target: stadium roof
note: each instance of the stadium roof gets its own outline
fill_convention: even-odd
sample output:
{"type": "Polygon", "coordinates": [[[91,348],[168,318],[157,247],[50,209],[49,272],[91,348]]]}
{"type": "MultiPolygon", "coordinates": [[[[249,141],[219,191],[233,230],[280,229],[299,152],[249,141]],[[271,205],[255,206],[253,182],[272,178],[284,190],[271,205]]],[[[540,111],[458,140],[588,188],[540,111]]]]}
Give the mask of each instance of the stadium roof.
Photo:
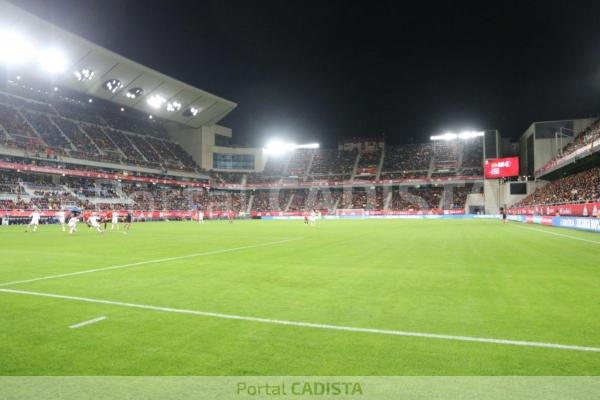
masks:
{"type": "Polygon", "coordinates": [[[195,128],[216,123],[236,107],[235,103],[206,92],[130,60],[51,24],[19,8],[5,0],[0,0],[0,36],[0,41],[8,42],[7,38],[15,37],[13,44],[4,45],[8,53],[12,50],[20,56],[30,46],[35,50],[30,60],[10,67],[10,72],[25,79],[29,76],[38,79],[47,79],[54,84],[110,101],[124,107],[130,108],[168,120],[174,121],[195,128]],[[39,63],[46,64],[49,70],[43,71],[39,63]]]}

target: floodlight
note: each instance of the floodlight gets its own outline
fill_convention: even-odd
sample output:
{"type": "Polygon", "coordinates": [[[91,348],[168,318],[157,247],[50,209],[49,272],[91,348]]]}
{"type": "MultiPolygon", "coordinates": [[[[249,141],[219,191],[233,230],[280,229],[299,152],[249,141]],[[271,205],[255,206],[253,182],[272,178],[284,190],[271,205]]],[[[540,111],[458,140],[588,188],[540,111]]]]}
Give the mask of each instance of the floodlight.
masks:
{"type": "Polygon", "coordinates": [[[190,117],[198,115],[199,109],[194,107],[190,107],[183,111],[182,115],[186,117],[190,117]]]}
{"type": "Polygon", "coordinates": [[[464,131],[457,134],[449,132],[445,133],[442,135],[437,135],[431,136],[430,140],[436,141],[438,140],[447,141],[459,139],[467,139],[484,136],[484,131],[464,131]]]}
{"type": "Polygon", "coordinates": [[[103,88],[111,93],[116,93],[123,85],[120,80],[116,79],[111,79],[106,81],[105,81],[103,85],[103,88]]]}
{"type": "Polygon", "coordinates": [[[148,116],[149,119],[153,119],[153,116],[151,115],[148,116]]]}
{"type": "Polygon", "coordinates": [[[159,95],[152,95],[147,101],[150,106],[154,108],[160,108],[166,101],[166,100],[163,96],[159,95]]]}
{"type": "Polygon", "coordinates": [[[95,74],[93,70],[86,68],[84,68],[73,73],[78,81],[87,81],[92,80],[95,74]]]}
{"type": "Polygon", "coordinates": [[[0,64],[3,64],[12,66],[21,65],[31,60],[35,54],[35,47],[24,37],[17,32],[7,31],[0,31],[0,64]]]}
{"type": "Polygon", "coordinates": [[[435,141],[436,140],[441,140],[446,141],[453,140],[458,138],[458,135],[453,133],[449,133],[449,132],[442,135],[437,135],[431,136],[431,140],[435,141]]]}
{"type": "Polygon", "coordinates": [[[468,139],[478,137],[480,137],[484,135],[484,132],[472,131],[466,131],[459,133],[458,137],[461,139],[468,139]]]}
{"type": "Polygon", "coordinates": [[[125,95],[127,98],[134,99],[140,96],[144,93],[144,90],[142,88],[136,87],[137,88],[133,88],[127,91],[125,95]]]}
{"type": "Polygon", "coordinates": [[[264,149],[266,153],[274,155],[280,155],[291,151],[295,149],[296,145],[292,143],[287,143],[277,139],[275,139],[268,142],[266,148],[264,149]]]}
{"type": "Polygon", "coordinates": [[[172,101],[168,103],[166,107],[167,111],[172,112],[178,111],[180,110],[182,106],[181,103],[180,103],[176,101],[172,101]]]}
{"type": "Polygon", "coordinates": [[[39,54],[39,62],[42,69],[47,72],[53,74],[62,72],[66,69],[67,65],[67,59],[63,52],[56,48],[49,48],[42,50],[39,54]]]}
{"type": "Polygon", "coordinates": [[[295,148],[298,149],[317,149],[320,147],[319,143],[307,143],[309,144],[296,145],[295,148]]]}

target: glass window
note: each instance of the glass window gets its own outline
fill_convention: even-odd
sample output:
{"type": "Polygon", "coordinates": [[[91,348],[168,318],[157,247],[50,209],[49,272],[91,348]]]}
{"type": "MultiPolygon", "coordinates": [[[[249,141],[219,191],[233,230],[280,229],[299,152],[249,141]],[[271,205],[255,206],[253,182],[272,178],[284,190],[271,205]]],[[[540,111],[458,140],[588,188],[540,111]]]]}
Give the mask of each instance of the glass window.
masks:
{"type": "Polygon", "coordinates": [[[213,153],[213,169],[238,170],[254,170],[255,165],[254,154],[231,154],[213,153]]]}

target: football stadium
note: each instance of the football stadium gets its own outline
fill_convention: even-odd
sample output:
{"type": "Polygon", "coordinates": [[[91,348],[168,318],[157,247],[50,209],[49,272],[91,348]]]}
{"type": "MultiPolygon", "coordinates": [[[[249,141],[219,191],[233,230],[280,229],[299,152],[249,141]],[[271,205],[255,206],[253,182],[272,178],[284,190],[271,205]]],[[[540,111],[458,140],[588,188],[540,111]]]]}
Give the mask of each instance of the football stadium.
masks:
{"type": "MultiPolygon", "coordinates": [[[[426,140],[397,144],[383,136],[345,137],[335,147],[312,141],[293,142],[276,136],[262,146],[235,146],[235,132],[223,123],[238,104],[126,58],[32,14],[8,1],[0,0],[0,10],[0,212],[0,376],[30,376],[246,376],[383,377],[416,376],[557,377],[548,383],[558,392],[559,377],[594,377],[600,374],[600,117],[582,117],[531,122],[515,140],[493,127],[432,133],[426,140]]],[[[584,389],[583,398],[598,396],[598,380],[575,382],[569,390],[584,389]]],[[[341,388],[333,384],[321,394],[339,396],[341,388]]],[[[4,383],[18,392],[11,380],[4,383]]]]}

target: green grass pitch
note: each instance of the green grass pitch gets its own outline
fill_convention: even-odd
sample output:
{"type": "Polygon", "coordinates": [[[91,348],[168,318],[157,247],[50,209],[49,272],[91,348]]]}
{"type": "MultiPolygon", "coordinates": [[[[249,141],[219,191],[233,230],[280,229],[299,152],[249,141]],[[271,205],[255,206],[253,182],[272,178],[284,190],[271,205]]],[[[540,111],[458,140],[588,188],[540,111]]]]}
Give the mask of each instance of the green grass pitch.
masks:
{"type": "Polygon", "coordinates": [[[23,233],[23,227],[0,227],[0,375],[600,375],[600,353],[594,352],[336,330],[172,312],[180,309],[259,318],[363,328],[548,343],[600,348],[600,235],[528,225],[475,220],[348,220],[320,222],[314,229],[298,221],[238,221],[232,225],[216,220],[202,225],[189,222],[135,223],[129,235],[110,231],[102,236],[80,225],[79,233],[70,238],[56,226],[41,226],[37,233],[23,233]],[[89,299],[167,308],[161,310],[83,301],[89,299]],[[11,292],[6,289],[82,298],[54,298],[11,292]],[[72,330],[71,325],[103,316],[107,319],[72,330]],[[72,272],[124,265],[130,266],[76,275],[72,272]],[[68,275],[19,283],[6,283],[64,274],[68,275]]]}

